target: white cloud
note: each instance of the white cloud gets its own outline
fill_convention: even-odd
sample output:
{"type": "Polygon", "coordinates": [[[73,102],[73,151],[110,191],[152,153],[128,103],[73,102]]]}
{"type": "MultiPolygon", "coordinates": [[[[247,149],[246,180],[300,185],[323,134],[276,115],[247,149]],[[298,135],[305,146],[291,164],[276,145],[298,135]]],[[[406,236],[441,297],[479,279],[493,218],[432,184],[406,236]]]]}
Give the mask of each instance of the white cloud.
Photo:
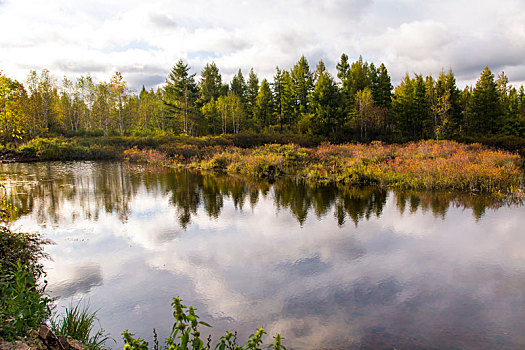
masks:
{"type": "Polygon", "coordinates": [[[312,69],[322,57],[331,71],[335,71],[335,63],[343,52],[356,60],[361,54],[366,60],[386,63],[394,82],[398,82],[406,71],[437,75],[441,69],[453,69],[458,78],[458,85],[475,82],[486,63],[495,71],[506,70],[514,85],[525,81],[525,66],[520,62],[525,53],[525,7],[522,0],[480,1],[475,4],[468,0],[452,1],[333,0],[327,1],[298,0],[242,1],[193,1],[157,0],[148,2],[132,1],[100,1],[72,2],[64,0],[38,1],[4,1],[0,6],[0,31],[10,34],[0,37],[0,68],[9,76],[24,81],[29,69],[49,68],[56,77],[67,75],[71,78],[90,73],[100,81],[109,79],[116,69],[136,88],[159,84],[179,58],[186,60],[197,74],[207,62],[215,61],[223,74],[223,81],[228,81],[240,67],[246,75],[252,66],[261,78],[272,78],[276,66],[289,70],[303,53],[309,60],[312,69]]]}

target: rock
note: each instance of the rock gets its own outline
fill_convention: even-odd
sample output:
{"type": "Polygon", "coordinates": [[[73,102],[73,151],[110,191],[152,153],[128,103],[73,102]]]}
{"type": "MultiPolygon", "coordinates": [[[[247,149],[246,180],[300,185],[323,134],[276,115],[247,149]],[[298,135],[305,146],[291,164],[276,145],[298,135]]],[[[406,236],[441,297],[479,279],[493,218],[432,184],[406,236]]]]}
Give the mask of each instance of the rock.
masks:
{"type": "Polygon", "coordinates": [[[39,337],[45,342],[47,343],[48,342],[51,340],[56,340],[56,337],[52,331],[46,325],[42,325],[39,330],[38,333],[39,337]]]}
{"type": "Polygon", "coordinates": [[[86,346],[70,337],[64,337],[55,335],[47,326],[43,325],[37,330],[32,330],[28,332],[27,341],[19,340],[12,342],[3,341],[0,337],[0,350],[87,350],[86,346]]]}
{"type": "Polygon", "coordinates": [[[32,349],[26,342],[22,341],[18,340],[20,341],[10,342],[0,342],[0,350],[30,350],[32,349]]]}
{"type": "Polygon", "coordinates": [[[79,341],[73,339],[69,337],[67,340],[69,345],[69,350],[85,350],[87,347],[79,342],[79,341]]]}

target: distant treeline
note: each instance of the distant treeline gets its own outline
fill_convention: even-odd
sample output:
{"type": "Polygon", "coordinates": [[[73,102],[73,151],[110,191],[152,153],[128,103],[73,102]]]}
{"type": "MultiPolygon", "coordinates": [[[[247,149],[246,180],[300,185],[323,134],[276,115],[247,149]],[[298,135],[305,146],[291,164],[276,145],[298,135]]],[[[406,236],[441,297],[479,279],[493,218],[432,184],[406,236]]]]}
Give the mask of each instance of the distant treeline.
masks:
{"type": "Polygon", "coordinates": [[[321,60],[313,71],[303,55],[290,71],[277,69],[272,81],[260,80],[252,68],[246,79],[240,69],[229,83],[224,83],[216,63],[206,64],[198,79],[187,64],[180,59],[170,72],[162,88],[134,92],[129,87],[119,71],[107,82],[95,83],[89,74],[74,81],[64,78],[60,85],[46,69],[39,74],[35,71],[30,71],[25,85],[0,73],[0,138],[3,143],[19,143],[41,136],[74,135],[97,136],[126,135],[137,136],[161,134],[168,135],[186,134],[196,136],[246,132],[264,132],[311,135],[323,139],[342,141],[360,141],[381,140],[389,142],[400,142],[423,139],[450,139],[465,140],[507,135],[525,137],[525,92],[523,86],[517,88],[509,85],[507,76],[502,72],[495,78],[488,66],[483,70],[475,86],[458,90],[453,72],[441,72],[437,78],[417,74],[411,77],[407,74],[398,86],[393,88],[387,69],[382,62],[378,67],[361,59],[350,63],[347,55],[343,54],[337,64],[337,78],[331,75],[321,60]]]}

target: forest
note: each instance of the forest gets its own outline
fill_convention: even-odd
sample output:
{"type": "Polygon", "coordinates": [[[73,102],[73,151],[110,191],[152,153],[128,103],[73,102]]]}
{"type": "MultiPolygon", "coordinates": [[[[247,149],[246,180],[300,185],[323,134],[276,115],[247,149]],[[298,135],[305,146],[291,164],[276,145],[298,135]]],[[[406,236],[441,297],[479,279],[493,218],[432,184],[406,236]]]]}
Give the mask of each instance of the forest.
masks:
{"type": "Polygon", "coordinates": [[[223,81],[220,71],[214,62],[205,65],[198,78],[183,60],[179,60],[171,70],[163,86],[155,89],[135,91],[130,88],[120,72],[116,72],[109,81],[97,82],[88,74],[73,81],[66,77],[59,83],[48,70],[30,72],[25,83],[21,83],[0,73],[0,138],[3,144],[19,144],[38,137],[61,136],[116,136],[181,135],[200,136],[251,132],[264,133],[302,134],[332,141],[367,141],[404,142],[425,139],[446,139],[463,140],[484,137],[525,136],[525,87],[512,87],[503,71],[496,78],[489,68],[485,67],[475,85],[458,89],[453,71],[442,71],[438,77],[406,74],[398,86],[393,87],[386,66],[382,63],[377,66],[360,58],[352,63],[346,54],[342,54],[336,66],[337,78],[330,74],[322,59],[313,70],[303,55],[289,72],[277,67],[272,81],[260,80],[252,68],[246,78],[240,69],[229,83],[223,81]]]}

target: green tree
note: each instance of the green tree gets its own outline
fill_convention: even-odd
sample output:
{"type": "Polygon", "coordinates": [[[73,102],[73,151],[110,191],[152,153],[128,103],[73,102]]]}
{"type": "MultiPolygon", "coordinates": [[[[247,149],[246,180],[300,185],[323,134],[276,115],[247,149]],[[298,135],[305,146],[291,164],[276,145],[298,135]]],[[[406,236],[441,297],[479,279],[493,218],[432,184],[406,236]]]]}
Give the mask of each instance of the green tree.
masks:
{"type": "Polygon", "coordinates": [[[415,83],[407,73],[400,83],[400,85],[395,88],[393,97],[392,98],[392,111],[395,123],[395,131],[398,137],[402,139],[409,139],[412,135],[412,130],[414,127],[415,122],[414,117],[414,101],[415,83]]]}
{"type": "MultiPolygon", "coordinates": [[[[201,108],[201,112],[203,116],[207,123],[209,132],[213,135],[216,135],[218,130],[220,130],[219,120],[218,103],[213,97],[211,100],[204,104],[201,108]]],[[[220,96],[219,99],[224,98],[224,96],[220,96]]]]}
{"type": "Polygon", "coordinates": [[[472,131],[476,134],[496,134],[500,129],[502,125],[503,117],[500,95],[498,91],[496,82],[494,80],[494,76],[488,67],[486,66],[482,72],[480,77],[476,84],[472,94],[472,131]]]}
{"type": "Polygon", "coordinates": [[[147,91],[143,85],[141,91],[138,97],[137,115],[137,123],[136,125],[137,131],[143,131],[152,130],[154,127],[154,115],[156,107],[155,104],[155,94],[153,90],[147,91]]]}
{"type": "Polygon", "coordinates": [[[341,56],[340,60],[337,64],[336,66],[337,72],[337,76],[340,80],[341,84],[341,89],[343,93],[345,93],[349,92],[350,76],[350,66],[347,55],[343,53],[341,56]]]}
{"type": "Polygon", "coordinates": [[[414,93],[413,97],[414,101],[413,107],[412,126],[412,132],[411,139],[416,140],[423,138],[432,138],[434,135],[430,126],[432,124],[429,105],[426,93],[426,85],[422,75],[416,74],[414,85],[414,93]]]}
{"type": "Polygon", "coordinates": [[[283,74],[277,65],[276,69],[276,73],[273,78],[273,83],[271,84],[273,89],[273,96],[274,100],[273,104],[275,108],[274,115],[275,115],[275,119],[279,121],[281,132],[283,128],[283,120],[282,116],[283,112],[282,107],[283,87],[283,83],[282,76],[283,74]]]}
{"type": "Polygon", "coordinates": [[[248,79],[246,96],[247,104],[247,112],[250,119],[254,119],[256,111],[257,98],[259,91],[259,81],[257,76],[252,67],[251,68],[248,79]]]}
{"type": "Polygon", "coordinates": [[[320,73],[311,96],[311,103],[313,114],[313,118],[312,122],[314,130],[313,131],[314,133],[327,136],[335,134],[343,123],[343,115],[341,99],[341,95],[338,87],[332,76],[326,70],[325,72],[320,73]]]}
{"type": "Polygon", "coordinates": [[[325,72],[326,72],[326,65],[325,65],[323,60],[321,59],[316,66],[316,69],[314,73],[313,78],[314,85],[315,85],[320,76],[325,72]]]}
{"type": "Polygon", "coordinates": [[[264,79],[261,83],[257,97],[256,101],[255,118],[257,126],[261,129],[267,128],[269,131],[269,128],[272,123],[273,109],[273,98],[269,83],[264,79]]]}
{"type": "Polygon", "coordinates": [[[294,87],[294,97],[296,101],[295,106],[295,118],[298,119],[302,117],[305,114],[309,112],[309,102],[310,94],[313,90],[314,86],[313,79],[313,75],[310,70],[308,62],[303,54],[299,60],[294,66],[291,72],[291,76],[294,87]]]}
{"type": "Polygon", "coordinates": [[[246,97],[247,91],[248,88],[242,73],[241,69],[239,69],[237,74],[233,76],[232,80],[230,84],[230,91],[240,97],[243,103],[247,102],[246,101],[246,97]]]}
{"type": "Polygon", "coordinates": [[[294,90],[293,81],[291,75],[288,71],[283,71],[282,76],[282,92],[281,99],[280,103],[281,107],[279,119],[281,124],[286,121],[290,129],[297,121],[294,117],[295,103],[294,94],[294,90]]]}
{"type": "Polygon", "coordinates": [[[343,110],[345,114],[349,116],[353,100],[350,94],[350,87],[351,81],[350,70],[350,66],[347,55],[343,53],[339,61],[336,66],[337,72],[337,76],[340,81],[340,85],[342,96],[343,110]]]}
{"type": "Polygon", "coordinates": [[[433,122],[432,127],[432,132],[428,132],[434,135],[436,140],[443,139],[446,134],[446,128],[450,120],[451,100],[450,91],[444,86],[442,77],[444,76],[444,72],[441,72],[440,77],[437,81],[430,76],[426,78],[426,87],[427,101],[428,101],[433,122]]]}
{"type": "Polygon", "coordinates": [[[364,61],[361,55],[358,60],[351,64],[349,75],[350,75],[350,79],[349,90],[350,96],[354,97],[357,92],[371,86],[370,69],[369,63],[364,61]]]}
{"type": "Polygon", "coordinates": [[[172,128],[177,129],[177,122],[182,123],[182,132],[191,136],[197,123],[196,102],[198,93],[198,89],[194,79],[195,74],[189,74],[190,68],[181,58],[172,69],[166,80],[164,101],[170,111],[175,123],[172,123],[172,128]]]}
{"type": "Polygon", "coordinates": [[[372,87],[372,92],[374,100],[374,104],[379,107],[384,108],[389,108],[391,102],[392,92],[393,86],[392,88],[391,80],[386,67],[382,62],[380,66],[376,71],[377,79],[375,83],[372,87]]]}
{"type": "Polygon", "coordinates": [[[208,102],[212,99],[217,99],[221,95],[222,91],[222,78],[219,72],[219,70],[214,62],[210,64],[206,64],[204,68],[201,73],[201,79],[199,84],[200,92],[200,103],[204,104],[208,102]]]}

